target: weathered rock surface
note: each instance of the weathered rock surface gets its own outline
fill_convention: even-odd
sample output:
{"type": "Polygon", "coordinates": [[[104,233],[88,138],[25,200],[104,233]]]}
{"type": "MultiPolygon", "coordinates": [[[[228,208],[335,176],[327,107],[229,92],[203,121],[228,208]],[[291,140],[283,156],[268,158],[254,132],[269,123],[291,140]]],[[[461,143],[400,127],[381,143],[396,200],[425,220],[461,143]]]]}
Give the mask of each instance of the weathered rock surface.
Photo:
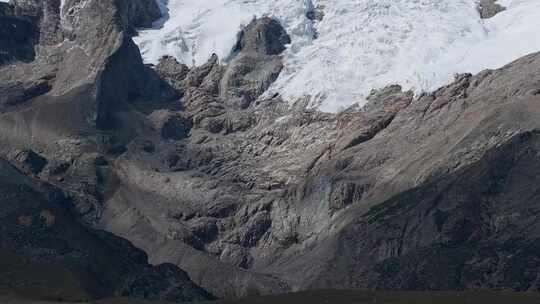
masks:
{"type": "Polygon", "coordinates": [[[0,270],[0,288],[8,288],[21,293],[49,299],[79,301],[100,297],[125,296],[176,301],[186,301],[210,299],[210,295],[195,285],[185,273],[172,264],[164,264],[153,267],[148,264],[146,254],[126,241],[105,232],[86,229],[74,220],[69,210],[70,200],[57,188],[28,178],[5,162],[0,159],[0,256],[2,256],[2,266],[0,270]]]}
{"type": "Polygon", "coordinates": [[[31,150],[24,150],[22,151],[15,151],[13,156],[13,160],[25,174],[29,175],[33,175],[32,174],[36,175],[42,172],[47,164],[47,159],[35,152],[31,150]]]}
{"type": "Polygon", "coordinates": [[[285,46],[292,42],[289,36],[278,21],[269,17],[263,17],[248,24],[239,34],[238,40],[233,52],[244,52],[257,53],[265,55],[280,55],[286,48],[285,46]]]}
{"type": "Polygon", "coordinates": [[[492,17],[505,10],[505,7],[497,3],[497,0],[481,0],[478,5],[478,9],[482,18],[487,19],[492,17]]]}
{"type": "Polygon", "coordinates": [[[39,37],[40,44],[36,48],[40,54],[35,60],[29,63],[13,63],[2,68],[0,75],[0,92],[6,92],[0,105],[0,110],[8,123],[4,124],[2,138],[23,144],[31,140],[28,136],[34,133],[41,134],[35,137],[45,143],[60,138],[91,132],[96,129],[113,129],[122,136],[129,136],[130,129],[116,115],[122,116],[133,103],[151,100],[155,102],[174,99],[176,95],[166,83],[160,80],[154,72],[143,64],[138,49],[130,38],[129,29],[141,23],[140,16],[142,8],[134,4],[140,1],[119,1],[125,5],[117,5],[114,0],[100,1],[90,0],[82,2],[73,0],[65,2],[62,15],[47,13],[48,8],[59,12],[59,1],[43,1],[37,8],[24,2],[24,6],[13,8],[15,12],[21,11],[37,15],[40,32],[39,37]],[[49,37],[59,31],[69,38],[60,43],[49,37]],[[21,125],[20,109],[24,108],[26,125],[21,125]],[[56,114],[69,118],[61,124],[57,121],[56,114]],[[59,30],[60,22],[63,27],[59,30]]]}
{"type": "MultiPolygon", "coordinates": [[[[46,166],[32,173],[66,192],[77,220],[87,226],[115,233],[147,252],[152,264],[171,263],[185,270],[194,282],[221,298],[319,288],[440,289],[497,288],[515,290],[537,290],[538,283],[536,210],[538,135],[540,124],[540,54],[529,55],[500,69],[473,75],[457,75],[453,84],[417,97],[396,85],[373,91],[365,108],[352,107],[336,115],[307,108],[300,102],[292,106],[278,96],[267,97],[263,94],[283,69],[281,53],[290,39],[278,22],[270,18],[256,19],[241,32],[237,46],[225,63],[213,55],[205,65],[190,68],[167,56],[155,67],[144,66],[129,31],[139,23],[137,9],[127,10],[111,1],[88,0],[83,7],[70,0],[62,11],[62,32],[67,40],[58,46],[44,46],[40,43],[35,61],[10,63],[0,68],[0,92],[8,92],[0,104],[0,154],[8,156],[31,149],[47,160],[46,166]],[[43,92],[34,88],[48,86],[43,92]]],[[[173,281],[177,276],[167,266],[161,273],[173,281]]],[[[9,158],[24,171],[25,158],[9,158]]],[[[154,280],[144,279],[141,284],[152,287],[154,280]]]]}
{"type": "MultiPolygon", "coordinates": [[[[531,131],[514,135],[504,144],[487,152],[479,161],[400,194],[371,210],[343,234],[344,239],[362,239],[363,244],[349,251],[349,242],[344,242],[343,252],[355,256],[347,261],[354,261],[351,267],[355,272],[341,273],[336,284],[345,284],[361,277],[367,286],[375,288],[427,290],[447,290],[503,288],[524,291],[539,290],[537,269],[539,249],[537,245],[540,232],[535,211],[538,207],[538,184],[527,177],[538,175],[539,131],[531,131]]],[[[345,267],[348,262],[339,266],[345,267]]]]}
{"type": "Polygon", "coordinates": [[[158,5],[156,1],[150,0],[140,0],[138,1],[119,1],[118,3],[122,18],[125,25],[128,33],[135,34],[136,32],[136,28],[147,27],[151,27],[153,22],[162,16],[158,5]]]}
{"type": "Polygon", "coordinates": [[[249,24],[240,32],[238,41],[233,51],[233,57],[230,62],[221,82],[221,94],[228,102],[238,105],[242,108],[246,108],[269,88],[269,87],[277,78],[283,68],[282,62],[278,55],[285,50],[285,46],[291,42],[290,38],[277,20],[268,17],[264,17],[249,24]]]}
{"type": "Polygon", "coordinates": [[[2,2],[0,5],[0,66],[16,60],[25,61],[32,61],[35,56],[34,46],[38,41],[38,30],[35,23],[30,20],[14,14],[14,6],[2,2]]]}
{"type": "MultiPolygon", "coordinates": [[[[58,286],[50,276],[52,286],[47,283],[47,274],[39,274],[38,288],[53,293],[63,288],[62,282],[67,283],[68,294],[93,298],[100,297],[130,295],[136,297],[181,301],[211,298],[209,294],[195,285],[185,273],[172,264],[164,264],[154,267],[150,266],[144,253],[127,242],[108,233],[89,230],[78,222],[89,223],[99,215],[99,203],[108,191],[100,184],[115,176],[108,171],[106,158],[97,151],[118,151],[124,136],[129,137],[134,126],[119,127],[111,117],[120,112],[129,121],[129,107],[136,102],[158,102],[176,97],[176,93],[149,68],[144,65],[137,48],[130,38],[128,31],[156,17],[155,11],[144,16],[144,7],[155,1],[117,1],[67,1],[60,13],[60,1],[15,1],[8,5],[1,3],[0,22],[11,22],[22,31],[1,33],[0,39],[8,40],[6,52],[2,51],[2,65],[0,69],[0,110],[2,153],[27,174],[61,183],[69,193],[67,197],[55,188],[32,181],[1,161],[2,225],[1,248],[14,253],[23,260],[29,259],[37,265],[52,263],[65,274],[58,286]],[[25,23],[32,34],[26,33],[25,23]],[[27,148],[31,146],[42,155],[27,148]]],[[[32,274],[13,271],[18,279],[3,282],[22,290],[33,287],[32,274]]]]}
{"type": "MultiPolygon", "coordinates": [[[[488,157],[514,157],[498,151],[509,144],[514,152],[531,150],[531,144],[515,144],[516,140],[538,129],[537,105],[539,101],[540,55],[535,53],[500,70],[484,72],[477,76],[459,75],[453,84],[418,98],[396,86],[373,92],[369,105],[360,110],[351,109],[337,115],[284,108],[278,99],[258,101],[244,108],[221,102],[221,97],[201,88],[186,88],[184,116],[195,112],[191,136],[178,142],[175,147],[158,143],[155,158],[130,150],[114,163],[124,184],[106,204],[100,226],[132,240],[139,246],[154,253],[150,256],[155,262],[174,261],[189,272],[196,282],[222,296],[249,294],[254,288],[263,293],[312,288],[334,288],[457,289],[480,288],[536,289],[533,277],[525,280],[512,277],[508,271],[519,268],[517,260],[497,260],[485,265],[490,256],[514,256],[535,238],[532,232],[515,247],[499,247],[506,242],[502,233],[486,230],[483,220],[510,217],[512,212],[519,212],[513,203],[526,207],[532,204],[513,198],[487,198],[484,188],[473,186],[493,183],[490,173],[484,176],[476,175],[482,165],[495,170],[505,159],[486,161],[488,157]],[[159,159],[159,154],[174,150],[181,169],[166,167],[159,159]],[[254,120],[238,131],[226,131],[227,121],[243,119],[244,115],[254,120]],[[113,220],[120,214],[130,214],[130,224],[119,224],[113,220]],[[219,273],[234,273],[235,280],[224,285],[219,273]],[[453,180],[465,182],[461,188],[448,189],[445,185],[453,180]],[[501,205],[500,209],[477,207],[492,199],[490,206],[501,205]],[[451,278],[438,278],[441,271],[456,274],[451,278]],[[474,276],[481,268],[487,275],[474,276]],[[274,284],[261,274],[272,275],[274,284]],[[137,231],[128,229],[137,222],[137,231]],[[394,205],[390,211],[380,206],[394,205]],[[249,283],[241,278],[249,274],[249,283]],[[209,269],[219,269],[208,276],[209,269]],[[449,260],[455,254],[459,259],[449,260]]],[[[504,196],[523,183],[518,177],[534,176],[516,168],[515,182],[503,190],[504,196]]],[[[522,229],[505,226],[510,239],[517,237],[522,229]]],[[[532,262],[536,253],[532,248],[523,258],[532,262]]]]}

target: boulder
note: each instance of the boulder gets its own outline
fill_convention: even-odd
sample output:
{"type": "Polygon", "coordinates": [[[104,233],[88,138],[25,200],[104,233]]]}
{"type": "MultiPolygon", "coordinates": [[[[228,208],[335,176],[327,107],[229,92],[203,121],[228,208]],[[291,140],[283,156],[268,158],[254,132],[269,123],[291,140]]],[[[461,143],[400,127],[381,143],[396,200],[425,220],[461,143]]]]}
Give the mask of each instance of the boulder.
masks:
{"type": "Polygon", "coordinates": [[[497,0],[481,0],[478,5],[478,8],[481,18],[486,19],[488,19],[492,17],[505,10],[506,8],[501,5],[497,3],[497,0]]]}

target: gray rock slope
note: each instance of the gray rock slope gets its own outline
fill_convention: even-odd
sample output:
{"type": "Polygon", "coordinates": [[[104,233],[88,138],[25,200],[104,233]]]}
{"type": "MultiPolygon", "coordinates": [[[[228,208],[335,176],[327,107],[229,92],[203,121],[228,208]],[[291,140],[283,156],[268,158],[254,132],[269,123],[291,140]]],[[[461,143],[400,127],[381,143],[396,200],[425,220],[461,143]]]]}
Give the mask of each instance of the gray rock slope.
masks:
{"type": "Polygon", "coordinates": [[[189,278],[187,274],[171,264],[162,264],[154,267],[148,264],[146,254],[127,241],[119,238],[107,232],[87,229],[76,221],[70,212],[69,198],[59,189],[27,177],[3,160],[0,160],[0,282],[0,289],[8,288],[26,296],[64,301],[80,301],[104,297],[125,296],[176,301],[186,301],[212,299],[210,295],[195,285],[189,278]]]}
{"type": "Polygon", "coordinates": [[[154,13],[140,1],[83,0],[65,3],[59,27],[41,17],[27,18],[15,1],[8,16],[35,26],[37,38],[13,42],[0,69],[0,153],[27,174],[55,185],[67,192],[78,221],[88,227],[110,231],[146,251],[152,264],[173,263],[186,271],[194,282],[221,298],[320,288],[365,288],[422,290],[491,288],[515,290],[538,290],[539,252],[537,248],[537,155],[540,118],[540,54],[531,54],[497,70],[485,71],[477,75],[458,75],[452,84],[417,97],[395,85],[373,92],[366,107],[348,109],[336,115],[308,109],[300,102],[291,106],[279,97],[262,95],[284,68],[280,54],[290,39],[278,22],[270,18],[256,19],[240,33],[238,43],[224,63],[214,55],[201,67],[187,67],[166,56],[154,67],[145,66],[129,35],[154,13]],[[35,44],[35,55],[23,53],[29,45],[35,44]],[[47,43],[51,37],[63,36],[62,43],[47,43]],[[128,17],[145,11],[144,18],[128,17]],[[136,10],[125,7],[140,4],[136,10]]]}

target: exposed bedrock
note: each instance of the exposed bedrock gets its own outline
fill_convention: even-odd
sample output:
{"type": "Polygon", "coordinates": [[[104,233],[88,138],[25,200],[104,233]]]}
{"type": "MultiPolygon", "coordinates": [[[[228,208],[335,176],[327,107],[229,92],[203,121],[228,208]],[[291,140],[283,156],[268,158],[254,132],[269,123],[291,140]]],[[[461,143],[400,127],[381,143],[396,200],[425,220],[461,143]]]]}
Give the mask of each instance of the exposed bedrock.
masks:
{"type": "Polygon", "coordinates": [[[113,1],[89,0],[85,7],[68,0],[62,23],[67,40],[60,46],[39,48],[34,62],[3,65],[0,89],[8,93],[1,104],[0,124],[1,152],[19,168],[66,191],[78,220],[87,226],[112,232],[147,252],[151,264],[172,263],[185,270],[195,283],[222,298],[316,288],[445,289],[498,288],[517,290],[537,290],[538,254],[535,229],[538,137],[540,122],[540,53],[526,56],[500,69],[460,75],[449,85],[417,97],[395,84],[371,93],[367,106],[350,108],[338,114],[324,113],[263,94],[283,69],[281,54],[289,40],[278,22],[268,17],[255,20],[241,32],[235,54],[224,63],[214,55],[204,65],[190,68],[167,56],[153,68],[144,66],[113,1]],[[34,169],[35,154],[47,160],[43,168],[34,169]],[[55,56],[41,57],[42,51],[55,56]]]}
{"type": "Polygon", "coordinates": [[[0,160],[0,256],[2,256],[2,266],[0,270],[0,287],[10,289],[24,295],[53,300],[68,301],[81,301],[103,297],[122,296],[168,300],[177,302],[212,299],[211,295],[198,287],[190,280],[187,274],[171,264],[163,264],[154,267],[148,264],[146,254],[127,241],[114,236],[110,233],[88,229],[79,224],[72,216],[69,209],[70,202],[60,189],[27,177],[3,160],[0,160]]]}
{"type": "Polygon", "coordinates": [[[493,17],[499,13],[505,10],[506,8],[501,5],[496,1],[498,0],[480,0],[478,4],[478,8],[481,18],[486,19],[493,17]]]}
{"type": "Polygon", "coordinates": [[[13,6],[6,3],[0,3],[0,66],[16,60],[29,62],[33,60],[35,56],[34,46],[38,41],[38,30],[35,23],[30,20],[15,15],[13,6]]]}
{"type": "Polygon", "coordinates": [[[229,63],[228,68],[221,81],[221,94],[227,101],[241,108],[246,108],[269,88],[272,83],[276,80],[283,68],[283,64],[279,54],[285,50],[286,45],[292,41],[278,21],[268,17],[264,17],[249,24],[239,34],[238,41],[233,50],[233,56],[229,63]]]}
{"type": "Polygon", "coordinates": [[[399,194],[372,209],[345,228],[341,236],[340,258],[315,283],[326,287],[333,276],[333,286],[418,290],[450,290],[504,288],[520,291],[540,290],[537,276],[538,258],[540,252],[537,244],[540,233],[536,217],[539,206],[537,181],[528,178],[539,174],[538,158],[540,146],[540,134],[535,130],[514,135],[499,146],[490,150],[478,161],[447,174],[434,178],[419,186],[399,194]]]}
{"type": "MultiPolygon", "coordinates": [[[[226,103],[210,83],[223,70],[213,63],[186,74],[198,75],[197,86],[185,87],[182,116],[193,120],[188,137],[175,141],[156,141],[157,135],[145,135],[157,148],[151,153],[134,145],[113,163],[122,184],[105,204],[99,226],[123,236],[149,251],[153,262],[174,262],[187,271],[196,282],[220,296],[240,296],[252,293],[269,293],[312,288],[376,288],[417,289],[508,288],[518,290],[536,289],[533,276],[523,280],[502,270],[515,267],[518,260],[496,262],[480,251],[486,249],[501,256],[515,254],[534,239],[533,232],[520,240],[518,248],[500,246],[506,242],[502,235],[486,228],[481,219],[489,222],[508,217],[513,204],[530,205],[511,197],[490,197],[480,185],[494,183],[493,174],[475,175],[484,166],[496,171],[499,163],[506,163],[500,148],[521,155],[536,145],[517,140],[537,131],[539,118],[540,54],[533,54],[496,71],[487,71],[477,75],[458,75],[454,83],[418,98],[396,86],[374,91],[367,106],[360,110],[352,108],[337,115],[285,107],[279,99],[257,100],[246,108],[226,103]],[[454,180],[465,184],[453,190],[438,186],[454,180]],[[434,279],[441,271],[456,274],[456,279],[434,279]],[[381,206],[392,205],[397,204],[389,211],[381,206]],[[485,275],[473,276],[480,268],[485,275]],[[486,242],[472,246],[478,239],[486,242]],[[456,253],[458,260],[449,260],[456,253]]],[[[504,231],[516,239],[522,230],[506,224],[504,231]]],[[[522,181],[518,180],[501,191],[506,195],[522,181]]],[[[530,249],[525,259],[532,261],[537,251],[530,249]]],[[[522,175],[527,179],[535,174],[522,175]]]]}
{"type": "Polygon", "coordinates": [[[151,0],[139,0],[137,1],[117,1],[121,14],[124,23],[127,29],[127,32],[131,34],[136,34],[136,28],[151,27],[154,22],[161,17],[161,13],[157,1],[151,0]]]}
{"type": "Polygon", "coordinates": [[[144,65],[137,47],[130,38],[129,29],[143,21],[138,21],[141,8],[133,9],[139,1],[119,1],[119,5],[113,0],[100,1],[92,0],[79,1],[69,0],[64,4],[61,21],[60,14],[50,14],[47,10],[59,12],[60,1],[43,1],[36,7],[27,1],[14,2],[13,18],[35,14],[37,19],[42,21],[35,24],[39,29],[39,43],[35,48],[38,56],[30,63],[16,62],[1,67],[0,80],[0,91],[5,92],[0,107],[3,132],[2,139],[23,145],[35,139],[45,146],[55,140],[84,134],[93,133],[97,130],[113,130],[121,138],[130,136],[130,127],[123,125],[118,116],[127,117],[131,106],[136,102],[173,100],[177,97],[176,93],[149,68],[144,65]],[[57,32],[53,21],[57,22],[66,38],[59,43],[53,43],[51,38],[46,38],[57,32]],[[64,117],[61,121],[57,117],[64,117]]]}

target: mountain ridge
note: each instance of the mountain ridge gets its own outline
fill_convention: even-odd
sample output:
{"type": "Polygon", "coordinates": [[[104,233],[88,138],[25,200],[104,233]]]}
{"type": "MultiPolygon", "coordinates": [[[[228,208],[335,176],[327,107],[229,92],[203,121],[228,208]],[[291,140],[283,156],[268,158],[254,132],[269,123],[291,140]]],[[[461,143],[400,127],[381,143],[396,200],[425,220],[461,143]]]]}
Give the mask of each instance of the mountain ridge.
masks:
{"type": "MultiPolygon", "coordinates": [[[[156,18],[154,6],[145,1],[67,0],[58,14],[43,14],[44,9],[60,10],[59,1],[49,0],[23,11],[18,0],[6,5],[0,3],[0,22],[17,20],[31,25],[36,36],[35,59],[26,58],[28,40],[18,39],[6,51],[8,60],[0,64],[0,156],[18,168],[18,172],[2,160],[0,173],[9,175],[0,190],[12,193],[10,175],[25,184],[46,184],[65,195],[66,220],[80,231],[99,230],[101,238],[113,238],[138,252],[141,269],[150,271],[147,294],[138,294],[140,285],[129,294],[144,298],[159,298],[160,276],[151,270],[163,264],[189,276],[166,291],[175,292],[187,286],[205,295],[193,282],[221,299],[331,288],[421,290],[505,289],[519,291],[538,291],[537,268],[536,188],[539,116],[540,53],[529,54],[499,69],[456,75],[453,82],[432,92],[418,95],[395,84],[370,92],[366,106],[349,108],[338,113],[326,113],[301,102],[292,104],[282,96],[266,94],[286,67],[285,51],[292,36],[277,19],[269,17],[253,19],[238,37],[235,56],[225,63],[215,54],[205,64],[189,67],[168,55],[155,65],[145,65],[131,32],[143,22],[156,18]],[[439,276],[442,271],[453,276],[439,276]]],[[[28,217],[8,227],[31,234],[33,229],[23,230],[28,217]]],[[[5,198],[0,211],[16,210],[5,198]]],[[[23,252],[24,246],[16,242],[6,247],[23,252]]],[[[45,225],[50,217],[47,212],[42,217],[45,225]]],[[[51,232],[51,237],[62,238],[62,234],[51,232]]],[[[55,203],[42,198],[43,205],[55,203]]],[[[95,245],[105,251],[109,245],[95,245]]]]}

